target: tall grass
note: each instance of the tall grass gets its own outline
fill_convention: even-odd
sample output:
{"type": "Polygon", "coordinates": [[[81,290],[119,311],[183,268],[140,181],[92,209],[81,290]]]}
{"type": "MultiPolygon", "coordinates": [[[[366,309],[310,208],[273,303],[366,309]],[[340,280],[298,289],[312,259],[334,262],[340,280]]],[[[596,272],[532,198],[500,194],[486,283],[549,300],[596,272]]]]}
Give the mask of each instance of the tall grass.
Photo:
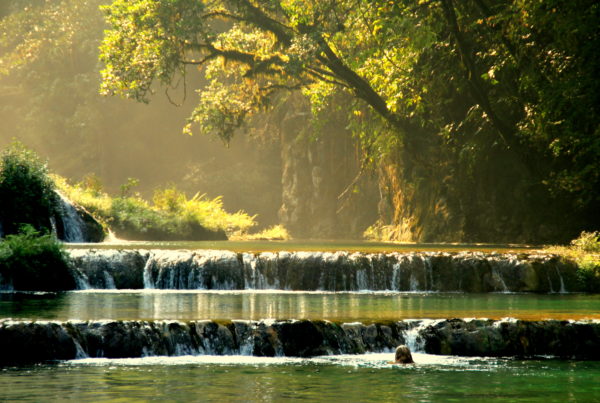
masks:
{"type": "Polygon", "coordinates": [[[590,292],[600,292],[600,232],[589,232],[583,231],[579,237],[571,241],[570,246],[553,246],[546,249],[547,251],[558,254],[568,259],[575,261],[577,265],[577,274],[581,289],[590,292]]]}
{"type": "Polygon", "coordinates": [[[198,194],[190,198],[173,186],[155,190],[151,203],[137,194],[128,196],[130,189],[122,193],[121,197],[112,197],[103,191],[97,179],[89,178],[72,186],[65,179],[54,176],[59,189],[75,202],[81,205],[119,236],[130,239],[194,239],[198,236],[202,236],[202,229],[217,232],[221,231],[230,236],[241,236],[256,224],[255,217],[241,211],[232,214],[225,211],[221,197],[211,198],[198,194]]]}

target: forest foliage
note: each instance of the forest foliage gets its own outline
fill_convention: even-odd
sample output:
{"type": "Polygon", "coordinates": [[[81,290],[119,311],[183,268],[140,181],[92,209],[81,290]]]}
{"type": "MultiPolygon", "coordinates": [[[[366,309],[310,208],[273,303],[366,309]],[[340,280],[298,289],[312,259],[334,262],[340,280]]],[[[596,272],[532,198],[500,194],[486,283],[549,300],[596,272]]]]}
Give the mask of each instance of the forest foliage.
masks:
{"type": "Polygon", "coordinates": [[[134,190],[137,181],[131,178],[123,185],[121,195],[116,197],[111,196],[103,190],[100,180],[92,175],[72,186],[63,178],[54,176],[57,185],[71,200],[83,207],[112,231],[119,238],[135,240],[187,240],[220,238],[225,240],[227,236],[241,236],[247,233],[249,229],[256,225],[255,218],[242,211],[231,213],[225,211],[221,197],[210,199],[198,193],[191,198],[174,186],[155,190],[152,202],[146,200],[134,190]]]}
{"type": "MultiPolygon", "coordinates": [[[[527,233],[530,238],[570,236],[577,227],[599,225],[600,153],[598,58],[600,5],[593,0],[476,0],[366,1],[230,0],[208,1],[176,0],[115,0],[105,10],[109,27],[102,44],[103,92],[147,101],[156,84],[168,85],[185,79],[197,66],[209,82],[198,90],[198,103],[185,130],[211,131],[227,140],[257,112],[267,110],[292,91],[299,90],[310,100],[316,121],[327,118],[325,111],[333,106],[344,109],[356,137],[360,139],[368,162],[399,166],[404,188],[414,187],[413,200],[430,190],[443,202],[446,216],[461,212],[455,223],[463,226],[463,236],[494,236],[480,226],[484,215],[497,222],[497,232],[527,233]],[[557,216],[567,213],[572,219],[572,227],[562,221],[564,234],[559,233],[557,216]],[[335,106],[341,92],[347,101],[335,106]],[[437,182],[436,186],[425,186],[420,182],[437,182]]],[[[407,209],[405,198],[398,196],[395,209],[407,209]]]]}
{"type": "Polygon", "coordinates": [[[51,234],[39,232],[32,225],[24,225],[19,229],[18,233],[9,235],[0,241],[0,276],[5,284],[11,285],[15,290],[38,291],[57,291],[70,290],[76,288],[75,282],[64,245],[51,234]]]}
{"type": "Polygon", "coordinates": [[[38,231],[48,232],[52,230],[51,218],[56,216],[59,212],[59,201],[55,191],[55,184],[48,175],[47,165],[32,151],[26,148],[22,143],[14,142],[3,151],[0,158],[0,236],[4,234],[16,234],[22,225],[28,224],[38,231]]]}
{"type": "MultiPolygon", "coordinates": [[[[1,0],[0,5],[0,140],[0,147],[7,146],[14,137],[49,161],[52,172],[79,181],[92,172],[99,176],[109,194],[118,194],[120,185],[129,177],[140,178],[140,185],[135,189],[150,200],[154,188],[173,182],[183,191],[193,195],[199,188],[211,199],[223,194],[227,209],[234,211],[242,209],[260,215],[262,226],[277,223],[278,194],[281,189],[273,179],[278,179],[278,148],[266,142],[249,150],[244,147],[247,140],[241,137],[226,149],[219,140],[204,136],[182,136],[181,129],[193,104],[188,102],[178,109],[161,93],[150,106],[99,94],[101,64],[98,60],[99,47],[106,25],[100,5],[109,5],[110,0],[1,0]],[[246,197],[238,197],[241,191],[246,197]]],[[[175,102],[181,102],[183,92],[182,86],[169,92],[175,102]]]]}
{"type": "MultiPolygon", "coordinates": [[[[154,92],[175,89],[188,96],[196,89],[196,104],[184,131],[211,133],[229,142],[237,132],[278,121],[284,109],[295,107],[294,97],[301,93],[311,107],[314,136],[326,136],[325,128],[330,121],[351,131],[360,148],[361,173],[377,175],[381,199],[377,227],[393,238],[419,240],[536,241],[567,241],[583,231],[600,228],[600,193],[599,64],[600,6],[595,0],[323,0],[55,0],[47,1],[27,0],[30,9],[0,10],[8,15],[0,26],[8,34],[0,38],[0,72],[33,84],[43,99],[30,105],[48,105],[50,96],[62,97],[72,87],[70,119],[56,118],[58,130],[97,139],[98,144],[110,131],[102,117],[120,115],[121,109],[86,97],[96,86],[95,67],[71,63],[72,72],[52,79],[54,66],[79,59],[76,52],[95,54],[99,36],[105,36],[101,43],[102,91],[149,103],[154,92]],[[97,18],[94,9],[101,4],[108,29],[97,18]]],[[[88,147],[81,155],[94,155],[96,140],[75,142],[78,147],[88,147]]],[[[54,113],[40,107],[30,112],[32,126],[41,121],[35,115],[54,113]]]]}

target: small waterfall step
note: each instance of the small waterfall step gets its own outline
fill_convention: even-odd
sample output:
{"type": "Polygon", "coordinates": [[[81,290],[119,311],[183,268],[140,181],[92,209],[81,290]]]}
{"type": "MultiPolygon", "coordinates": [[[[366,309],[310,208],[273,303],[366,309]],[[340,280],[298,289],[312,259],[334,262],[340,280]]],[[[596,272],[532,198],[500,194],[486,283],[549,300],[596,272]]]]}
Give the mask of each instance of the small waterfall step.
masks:
{"type": "Polygon", "coordinates": [[[556,292],[577,291],[579,285],[576,274],[576,265],[553,255],[539,254],[508,254],[468,252],[450,253],[422,252],[406,253],[291,252],[239,253],[222,250],[99,250],[73,249],[70,253],[74,267],[79,271],[80,277],[88,279],[89,288],[148,289],[262,290],[273,289],[308,291],[354,291],[365,290],[463,292],[556,292]]]}
{"type": "Polygon", "coordinates": [[[17,365],[91,357],[128,358],[158,355],[168,356],[193,355],[235,355],[312,357],[321,355],[360,354],[367,352],[392,352],[397,345],[408,344],[414,351],[435,354],[473,356],[497,356],[531,358],[548,355],[566,359],[600,360],[600,322],[492,320],[428,320],[385,322],[368,324],[302,320],[268,321],[99,321],[81,322],[17,321],[0,319],[0,365],[17,365]]]}
{"type": "Polygon", "coordinates": [[[56,191],[60,205],[59,214],[56,218],[52,217],[53,225],[59,238],[66,242],[72,243],[95,242],[102,242],[105,237],[104,230],[100,224],[83,208],[76,205],[63,194],[56,191]]]}

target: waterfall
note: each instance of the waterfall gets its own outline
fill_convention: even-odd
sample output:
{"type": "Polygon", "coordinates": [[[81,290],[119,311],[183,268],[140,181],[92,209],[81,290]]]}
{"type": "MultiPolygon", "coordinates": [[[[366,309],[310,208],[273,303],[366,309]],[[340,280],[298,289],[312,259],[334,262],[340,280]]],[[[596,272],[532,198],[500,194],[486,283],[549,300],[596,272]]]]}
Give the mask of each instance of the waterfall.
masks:
{"type": "Polygon", "coordinates": [[[143,281],[144,289],[154,289],[156,288],[153,280],[151,269],[151,265],[153,261],[150,259],[148,259],[143,269],[143,281]]]}
{"type": "MultiPolygon", "coordinates": [[[[79,290],[87,290],[91,288],[88,277],[78,269],[74,269],[74,276],[78,291],[79,290]]],[[[113,284],[114,286],[114,281],[113,284]]]]}
{"type": "Polygon", "coordinates": [[[357,271],[356,272],[356,289],[359,290],[368,290],[368,283],[366,270],[359,270],[357,271]]]}
{"type": "Polygon", "coordinates": [[[557,266],[555,266],[555,269],[559,278],[560,282],[560,286],[559,293],[567,293],[567,291],[565,287],[564,280],[557,266]]]}
{"type": "Polygon", "coordinates": [[[546,272],[546,275],[549,286],[549,291],[550,293],[554,293],[553,285],[551,280],[549,272],[546,272]]]}
{"type": "Polygon", "coordinates": [[[390,289],[396,291],[400,290],[401,284],[401,270],[400,272],[401,267],[400,263],[395,263],[392,267],[392,278],[391,285],[390,289]]]}
{"type": "MultiPolygon", "coordinates": [[[[554,269],[559,277],[561,292],[576,281],[576,266],[566,265],[558,269],[551,256],[534,255],[517,261],[513,255],[455,254],[379,254],[315,252],[283,252],[241,253],[218,250],[93,250],[75,249],[70,251],[73,267],[79,270],[91,288],[103,288],[110,287],[136,289],[144,288],[153,289],[259,290],[274,289],[305,291],[348,291],[365,290],[376,291],[391,290],[395,291],[470,292],[547,292],[554,278],[550,275],[554,269]]],[[[553,291],[558,289],[558,283],[554,283],[553,291]]]]}
{"type": "Polygon", "coordinates": [[[427,290],[434,290],[433,269],[433,267],[430,259],[425,259],[424,264],[425,262],[426,272],[428,275],[428,283],[426,287],[427,290]]]}
{"type": "Polygon", "coordinates": [[[403,332],[403,336],[405,341],[404,345],[408,346],[411,352],[424,352],[425,340],[421,335],[424,329],[436,325],[436,324],[445,321],[442,319],[438,320],[426,319],[420,320],[407,320],[404,322],[408,324],[408,328],[403,332]]]}
{"type": "Polygon", "coordinates": [[[419,284],[418,280],[415,275],[415,274],[411,272],[409,279],[409,291],[413,291],[414,292],[419,291],[419,284]]]}
{"type": "Polygon", "coordinates": [[[502,292],[510,292],[510,291],[505,282],[499,271],[498,271],[497,267],[493,266],[492,269],[492,274],[494,279],[500,284],[502,288],[502,292]]]}
{"type": "Polygon", "coordinates": [[[117,288],[115,284],[113,276],[105,270],[103,273],[105,284],[105,288],[108,289],[115,289],[117,288]]]}
{"type": "Polygon", "coordinates": [[[51,234],[56,238],[58,238],[58,233],[57,228],[56,219],[53,215],[49,218],[51,230],[51,234]]]}
{"type": "Polygon", "coordinates": [[[90,357],[127,358],[151,356],[206,355],[234,355],[308,357],[345,354],[363,354],[369,352],[391,352],[397,345],[406,344],[414,352],[462,356],[539,358],[542,354],[567,359],[600,360],[600,322],[588,321],[581,322],[546,320],[537,321],[495,320],[471,320],[451,319],[406,321],[365,324],[359,323],[336,324],[319,320],[289,320],[216,322],[208,320],[183,322],[175,321],[72,321],[66,322],[44,321],[20,321],[0,318],[0,366],[13,365],[90,357]]]}
{"type": "Polygon", "coordinates": [[[85,228],[85,224],[75,208],[67,198],[62,193],[58,192],[57,193],[60,199],[61,218],[62,218],[64,230],[64,240],[67,242],[85,242],[84,233],[81,228],[85,228]]]}

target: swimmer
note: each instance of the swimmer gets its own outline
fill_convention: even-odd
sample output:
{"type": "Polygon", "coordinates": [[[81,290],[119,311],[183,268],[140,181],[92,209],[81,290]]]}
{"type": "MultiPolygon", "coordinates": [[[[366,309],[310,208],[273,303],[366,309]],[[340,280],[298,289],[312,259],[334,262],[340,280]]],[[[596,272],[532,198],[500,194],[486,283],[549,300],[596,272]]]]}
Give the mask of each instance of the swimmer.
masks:
{"type": "Polygon", "coordinates": [[[405,345],[401,345],[396,348],[395,355],[395,361],[392,363],[399,364],[409,364],[414,363],[410,349],[405,345]]]}

